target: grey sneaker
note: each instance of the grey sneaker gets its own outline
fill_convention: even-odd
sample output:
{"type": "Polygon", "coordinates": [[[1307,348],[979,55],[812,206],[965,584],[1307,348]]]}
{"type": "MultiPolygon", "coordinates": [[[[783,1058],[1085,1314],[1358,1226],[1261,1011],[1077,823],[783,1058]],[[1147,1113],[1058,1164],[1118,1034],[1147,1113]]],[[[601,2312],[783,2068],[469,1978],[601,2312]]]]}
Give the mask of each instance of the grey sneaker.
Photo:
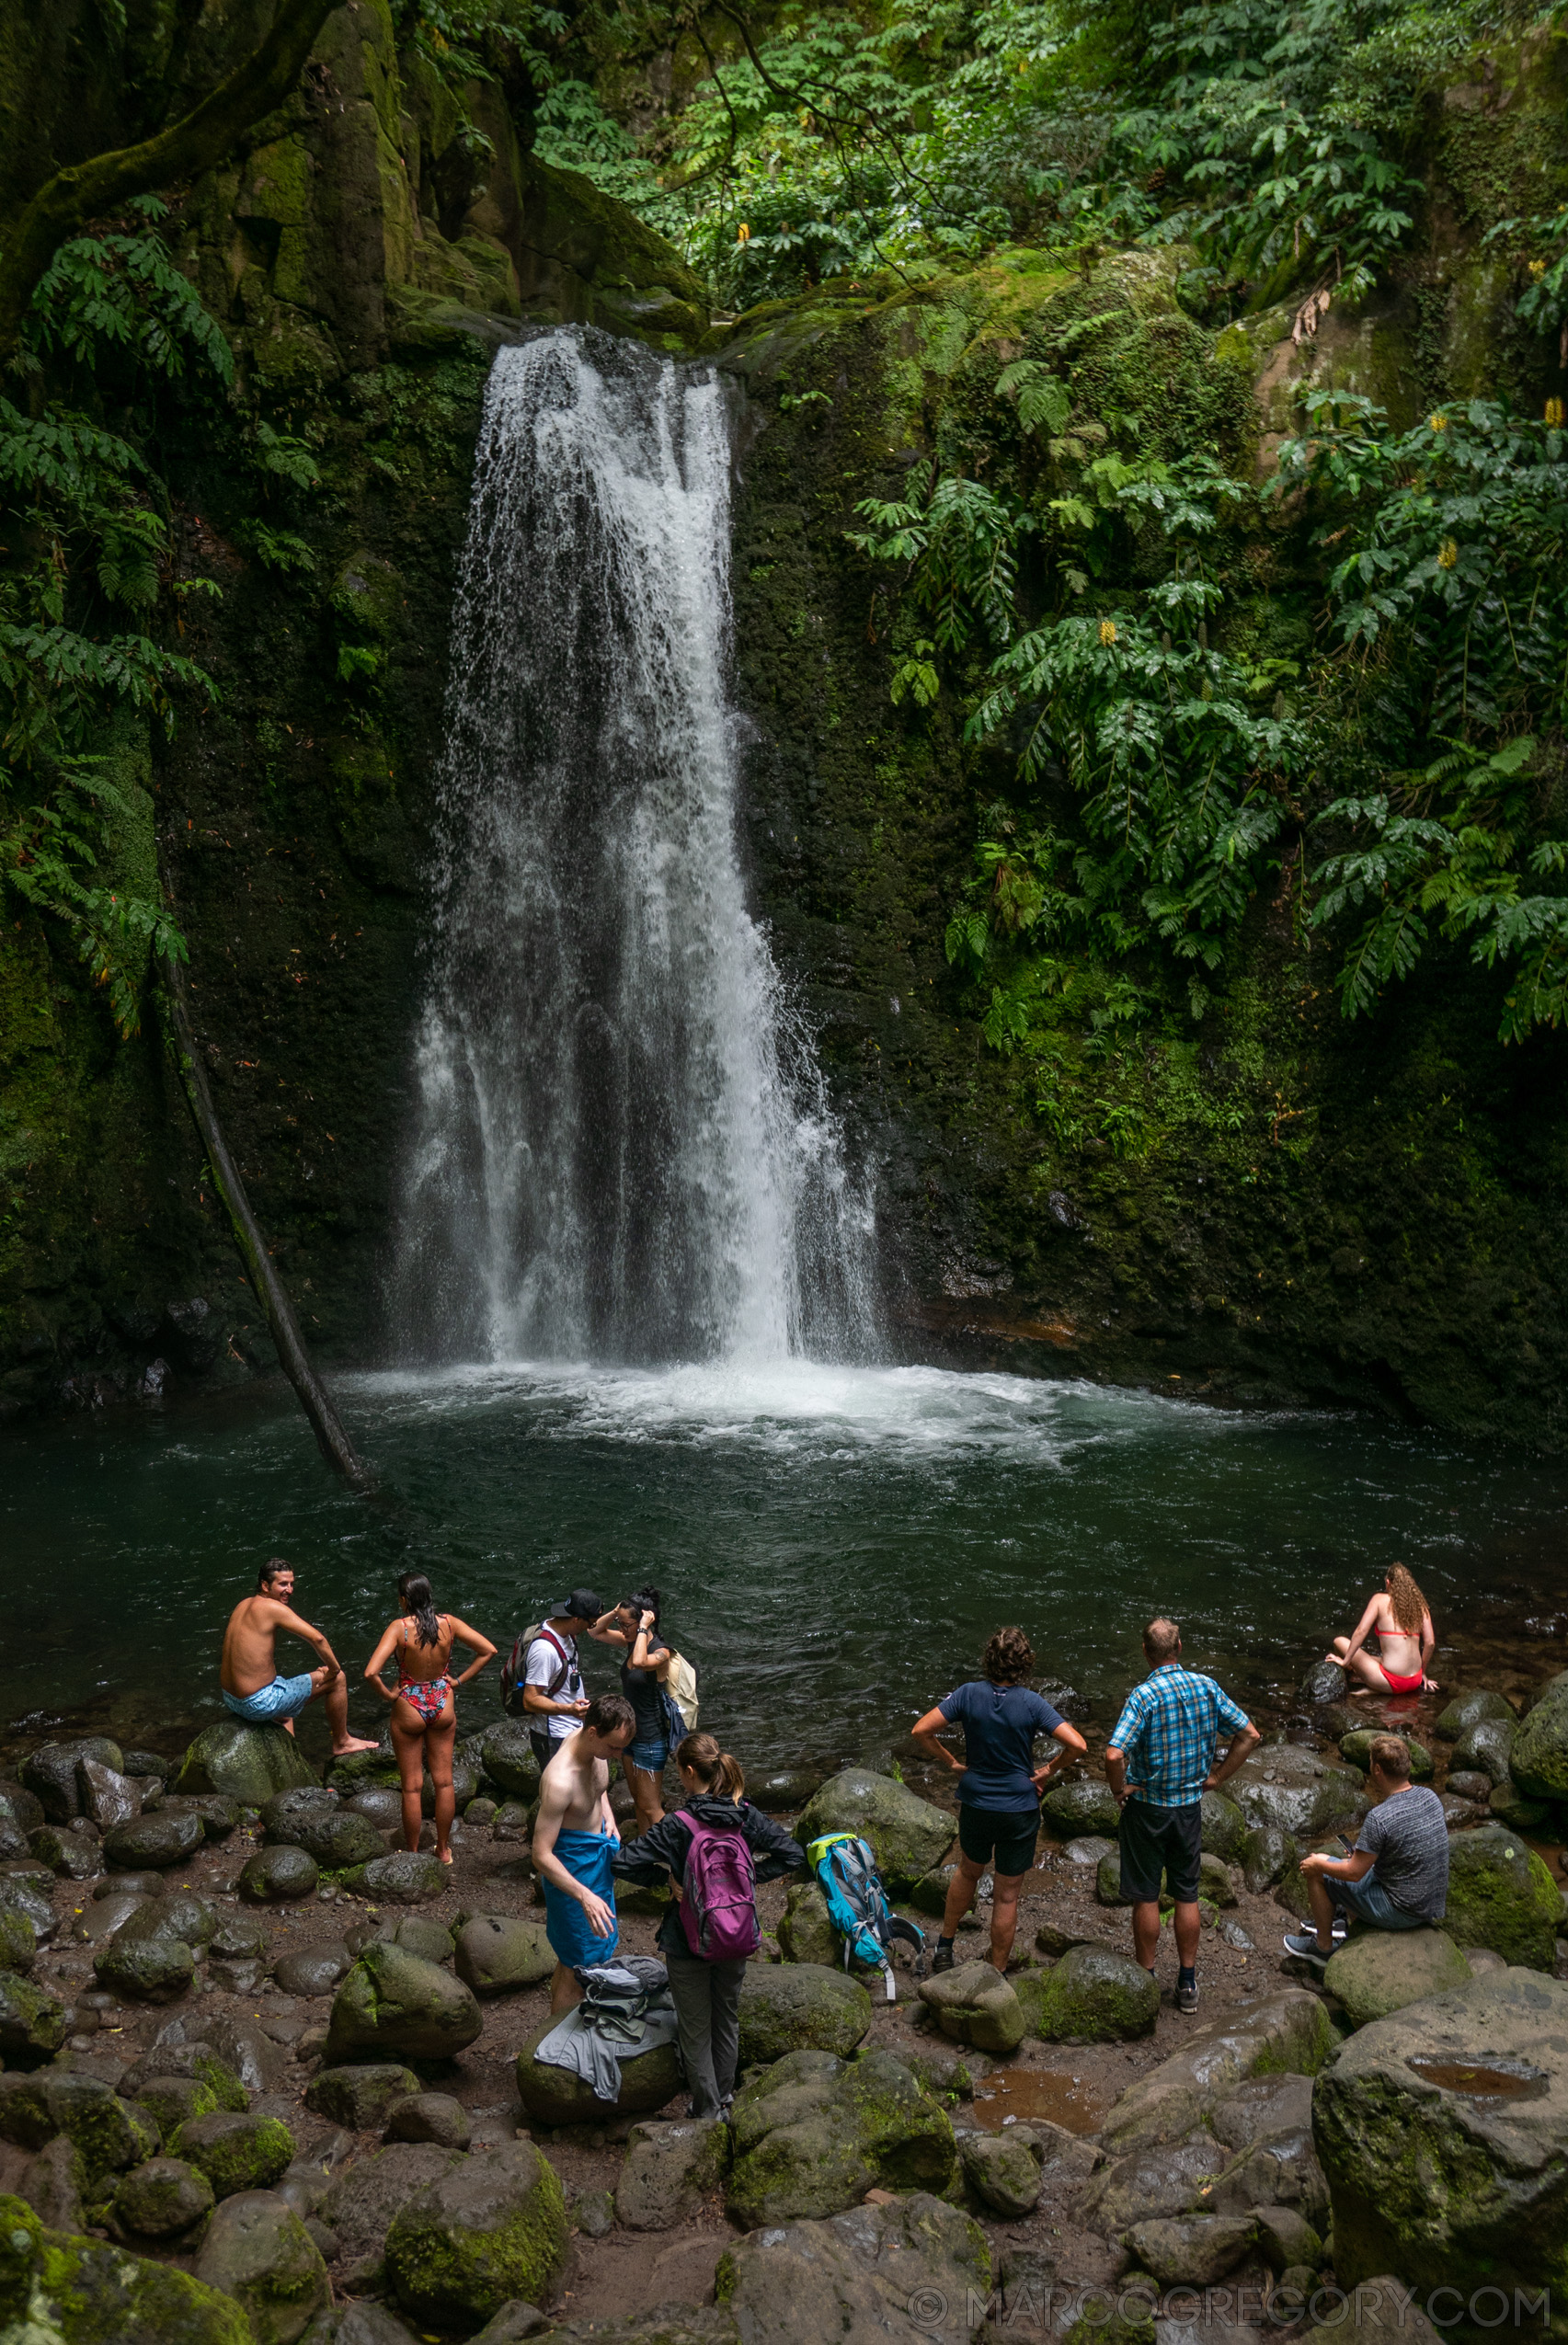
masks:
{"type": "Polygon", "coordinates": [[[1182,2013],[1196,2013],[1198,2008],[1198,1988],[1196,1979],[1188,1984],[1178,1983],[1174,1996],[1175,2008],[1182,2013]]]}
{"type": "Polygon", "coordinates": [[[1302,1930],[1285,1933],[1283,1942],[1287,1952],[1295,1957],[1321,1966],[1326,1965],[1330,1956],[1319,1949],[1315,1930],[1302,1930]]]}
{"type": "Polygon", "coordinates": [[[935,1974],[950,1971],[954,1968],[955,1957],[954,1950],[951,1946],[945,1947],[939,1945],[934,1952],[931,1965],[932,1974],[935,1974]]]}

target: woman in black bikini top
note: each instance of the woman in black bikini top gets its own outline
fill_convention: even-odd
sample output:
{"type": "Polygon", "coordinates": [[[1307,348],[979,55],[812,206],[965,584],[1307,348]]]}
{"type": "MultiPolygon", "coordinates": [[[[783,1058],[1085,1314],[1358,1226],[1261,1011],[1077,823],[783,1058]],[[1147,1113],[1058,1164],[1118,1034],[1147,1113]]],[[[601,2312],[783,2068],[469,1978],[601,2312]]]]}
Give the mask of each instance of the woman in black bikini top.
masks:
{"type": "Polygon", "coordinates": [[[417,1850],[422,1824],[423,1779],[427,1766],[433,1785],[437,1852],[442,1863],[451,1863],[450,1837],[455,1806],[452,1776],[456,1688],[478,1674],[495,1655],[498,1648],[454,1616],[437,1614],[429,1580],[423,1574],[406,1573],[397,1583],[405,1614],[388,1624],[363,1674],[391,1705],[390,1730],[400,1772],[405,1847],[417,1850]],[[451,1675],[451,1653],[455,1642],[473,1649],[477,1657],[457,1678],[451,1675]],[[398,1687],[389,1688],[380,1674],[395,1653],[399,1672],[398,1687]]]}

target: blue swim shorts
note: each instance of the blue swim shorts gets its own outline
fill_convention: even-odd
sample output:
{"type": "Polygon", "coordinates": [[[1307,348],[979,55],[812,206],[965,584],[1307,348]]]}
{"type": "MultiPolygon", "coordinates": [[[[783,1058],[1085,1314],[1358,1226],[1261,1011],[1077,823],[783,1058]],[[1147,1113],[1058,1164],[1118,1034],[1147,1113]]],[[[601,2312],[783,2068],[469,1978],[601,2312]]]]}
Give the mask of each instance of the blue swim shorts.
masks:
{"type": "Polygon", "coordinates": [[[231,1713],[249,1722],[261,1723],[294,1718],[313,1698],[312,1676],[307,1673],[293,1676],[279,1676],[249,1697],[238,1697],[223,1689],[223,1701],[231,1713]]]}
{"type": "Polygon", "coordinates": [[[625,1753],[633,1765],[647,1772],[661,1774],[669,1758],[670,1745],[667,1740],[647,1742],[634,1741],[625,1753]]]}

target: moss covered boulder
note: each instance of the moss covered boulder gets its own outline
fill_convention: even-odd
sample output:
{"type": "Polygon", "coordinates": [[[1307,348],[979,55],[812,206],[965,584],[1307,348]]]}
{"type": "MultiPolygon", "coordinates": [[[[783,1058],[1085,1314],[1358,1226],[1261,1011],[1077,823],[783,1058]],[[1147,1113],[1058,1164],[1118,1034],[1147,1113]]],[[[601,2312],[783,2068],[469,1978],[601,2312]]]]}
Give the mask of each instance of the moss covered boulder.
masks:
{"type": "Polygon", "coordinates": [[[1450,1771],[1482,1773],[1494,1785],[1508,1779],[1512,1772],[1512,1751],[1519,1732],[1518,1723],[1511,1717],[1505,1719],[1487,1718],[1475,1721],[1455,1740],[1450,1756],[1450,1771]]]}
{"type": "Polygon", "coordinates": [[[452,1883],[452,1870],[432,1853],[404,1850],[383,1852],[373,1859],[356,1866],[344,1876],[345,1887],[378,1903],[414,1905],[433,1900],[445,1893],[452,1883]]]}
{"type": "Polygon", "coordinates": [[[7,2065],[29,2069],[60,2051],[65,2038],[65,2006],[48,1989],[13,1972],[0,1972],[0,2059],[7,2065]]]}
{"type": "Polygon", "coordinates": [[[1449,1836],[1449,1881],[1444,1929],[1459,1947],[1487,1947],[1511,1963],[1548,1972],[1552,1968],[1562,1910],[1561,1893],[1542,1860],[1511,1832],[1497,1824],[1449,1836]]]}
{"type": "Polygon", "coordinates": [[[114,2217],[125,2229],[140,2236],[164,2240],[189,2231],[212,2213],[216,2200],[210,2179],[200,2169],[179,2158],[156,2156],[133,2168],[118,2185],[113,2201],[114,2217]]]}
{"type": "Polygon", "coordinates": [[[792,2051],[810,2048],[846,2056],[863,2041],[870,2023],[872,2005],[866,1987],[841,1971],[808,1963],[765,1965],[753,1962],[745,1973],[739,2006],[740,2064],[742,2067],[778,2060],[792,2051]]]}
{"type": "Polygon", "coordinates": [[[1136,1962],[1116,1952],[1087,1944],[1073,1948],[1048,1970],[1024,1972],[1013,1983],[1030,2033],[1046,2041],[1083,2043],[1136,2040],[1152,2032],[1158,2018],[1161,1997],[1156,1981],[1136,1962]]]}
{"type": "MultiPolygon", "coordinates": [[[[1370,1745],[1377,1735],[1389,1730],[1368,1726],[1357,1728],[1342,1735],[1338,1745],[1340,1756],[1364,1775],[1369,1772],[1371,1761],[1370,1745]]],[[[1403,1735],[1410,1760],[1411,1780],[1418,1782],[1429,1780],[1435,1770],[1431,1755],[1425,1746],[1412,1737],[1403,1735]]]]}
{"type": "Polygon", "coordinates": [[[1082,1777],[1051,1786],[1041,1801],[1041,1819],[1044,1828],[1055,1838],[1064,1841],[1085,1836],[1102,1834],[1114,1838],[1119,1833],[1120,1808],[1107,1784],[1082,1777]]]}
{"type": "Polygon", "coordinates": [[[255,2335],[238,2304],[183,2271],[101,2242],[46,2229],[31,2207],[18,2198],[0,2195],[0,2334],[25,2345],[256,2345],[255,2335]]]}
{"type": "Polygon", "coordinates": [[[0,2139],[36,2152],[59,2135],[69,2139],[82,2181],[91,2191],[114,2173],[129,2169],[155,2154],[159,2136],[152,2120],[97,2078],[52,2068],[29,2075],[0,2077],[0,2139]]]}
{"type": "Polygon", "coordinates": [[[1408,2005],[1466,1985],[1471,1973],[1464,1956],[1446,1931],[1435,1928],[1392,1933],[1363,1929],[1348,1939],[1331,1958],[1324,1973],[1325,1987],[1340,2002],[1352,2027],[1357,2029],[1387,2017],[1408,2005]]]}
{"type": "Polygon", "coordinates": [[[1439,1739],[1451,1743],[1457,1741],[1472,1724],[1490,1720],[1514,1722],[1516,1718],[1514,1708],[1502,1694],[1484,1689],[1459,1693],[1449,1700],[1435,1722],[1434,1732],[1439,1739]]]}
{"type": "Polygon", "coordinates": [[[175,2001],[189,1990],[195,1973],[198,1949],[180,1932],[178,1914],[166,1911],[166,1900],[156,1899],[139,1906],[94,1955],[94,1971],[100,1985],[129,2001],[157,2004],[175,2001]]]}
{"type": "Polygon", "coordinates": [[[1240,1863],[1250,1828],[1247,1818],[1238,1803],[1222,1791],[1205,1790],[1200,1800],[1200,1827],[1202,1850],[1228,1865],[1240,1863]]]}
{"type": "Polygon", "coordinates": [[[387,1851],[384,1836],[368,1818],[336,1804],[331,1807],[293,1811],[268,1827],[269,1840],[304,1851],[319,1868],[340,1871],[385,1857],[387,1851]]]}
{"type": "Polygon", "coordinates": [[[297,1785],[314,1785],[319,1780],[292,1734],[277,1726],[254,1725],[228,1718],[203,1730],[187,1749],[172,1789],[181,1794],[222,1793],[242,1804],[260,1808],[276,1793],[297,1785]]]}
{"type": "Polygon", "coordinates": [[[103,1844],[104,1859],[112,1870],[130,1872],[150,1869],[160,1870],[188,1863],[202,1844],[205,1836],[201,1819],[192,1812],[166,1812],[162,1809],[140,1815],[108,1834],[103,1844]]]}
{"type": "Polygon", "coordinates": [[[959,2145],[965,2180],[989,2211],[1008,2219],[1019,2219],[1033,2212],[1040,2194],[1044,2152],[1036,2136],[1022,2128],[996,2133],[981,2129],[963,2134],[959,2145]]]}
{"type": "Polygon", "coordinates": [[[988,1962],[975,1960],[921,1981],[918,1991],[921,2003],[934,2012],[944,2035],[984,2052],[1003,2054],[1014,2050],[1027,2030],[1024,2009],[1012,1985],[988,1962]]]}
{"type": "Polygon", "coordinates": [[[492,1780],[514,1799],[530,1802],[538,1796],[541,1771],[532,1749],[530,1731],[524,1721],[508,1719],[487,1730],[481,1745],[483,1768],[492,1780]]]}
{"type": "Polygon", "coordinates": [[[728,2171],[732,2145],[728,2126],[721,2120],[673,2122],[645,2121],[630,2127],[626,2158],[615,2189],[616,2217],[624,2228],[653,2232],[671,2229],[695,2213],[703,2199],[721,2186],[728,2171]]]}
{"type": "Polygon", "coordinates": [[[663,2108],[681,2089],[681,2069],[674,2042],[659,2045],[619,2063],[620,2094],[612,2105],[596,2099],[589,2083],[573,2070],[536,2060],[537,2048],[558,2023],[558,2019],[547,2016],[524,2042],[517,2055],[516,2071],[519,2097],[529,2114],[542,2122],[556,2125],[601,2122],[610,2112],[645,2114],[663,2108]]]}
{"type": "Polygon", "coordinates": [[[857,1833],[870,1844],[885,1882],[893,1891],[916,1882],[942,1861],[956,1835],[956,1817],[924,1801],[895,1779],[861,1767],[849,1767],[830,1779],[812,1798],[795,1825],[795,1836],[803,1847],[817,1836],[834,1832],[857,1833]]]}
{"type": "Polygon", "coordinates": [[[552,1974],[555,1958],[542,1927],[511,1916],[481,1915],[469,1917],[458,1933],[453,1955],[457,1976],[481,1996],[514,1992],[541,1983],[552,1974]]]}
{"type": "Polygon", "coordinates": [[[169,2141],[184,2123],[214,2112],[223,2105],[208,2087],[192,2076],[159,2076],[150,2078],[135,2096],[136,2105],[156,2127],[161,2141],[169,2141]]]}
{"type": "Polygon", "coordinates": [[[793,2053],[738,2092],[731,2116],[733,2159],[725,2199],[729,2213],[748,2228],[830,2214],[859,2203],[869,2188],[946,2191],[956,2176],[956,2145],[950,2119],[907,2066],[889,2053],[876,2049],[847,2062],[823,2052],[793,2053]]]}
{"type": "Polygon", "coordinates": [[[392,1941],[373,1940],[364,1947],[334,1999],[326,2053],[328,2064],[365,2058],[438,2059],[453,2057],[479,2036],[484,2025],[479,2005],[471,1988],[442,1967],[392,1941]]]}
{"type": "Polygon", "coordinates": [[[315,1895],[320,1879],[316,1862],[303,1848],[289,1844],[269,1844],[251,1856],[241,1870],[237,1891],[243,1900],[257,1905],[299,1902],[315,1895]]]}
{"type": "Polygon", "coordinates": [[[155,2045],[129,2071],[121,2082],[120,2092],[129,2099],[148,2098],[158,2081],[171,2078],[198,2083],[211,2093],[215,2108],[242,2113],[248,2106],[247,2090],[238,2073],[212,2046],[200,2041],[155,2045]]]}
{"type": "Polygon", "coordinates": [[[537,2304],[552,2295],[567,2261],[567,2230],[563,2192],[553,2168],[532,2144],[517,2142],[480,2156],[468,2156],[415,2195],[395,2218],[386,2237],[385,2259],[401,2308],[419,2325],[470,2329],[486,2323],[508,2303],[537,2304]]]}
{"type": "Polygon", "coordinates": [[[355,2133],[380,2130],[389,2110],[398,2101],[420,2091],[419,2081],[412,2071],[397,2063],[326,2068],[314,2076],[305,2090],[304,2100],[307,2110],[355,2133]]]}
{"type": "Polygon", "coordinates": [[[196,2268],[198,2279],[235,2300],[245,2311],[256,2345],[292,2345],[330,2305],[331,2292],[322,2254],[297,2213],[270,2191],[247,2191],[226,2200],[214,2213],[201,2246],[196,2268]]]}
{"type": "Polygon", "coordinates": [[[1262,1826],[1248,1830],[1240,1857],[1245,1885],[1250,1894],[1260,1895],[1278,1883],[1299,1860],[1299,1850],[1293,1836],[1276,1827],[1262,1826]]]}
{"type": "Polygon", "coordinates": [[[222,2111],[184,2123],[168,2145],[170,2155],[192,2164],[206,2176],[220,2202],[241,2192],[269,2191],[284,2174],[295,2156],[295,2142],[290,2128],[278,2118],[249,2112],[222,2111]]]}
{"type": "Polygon", "coordinates": [[[1323,2070],[1314,2094],[1313,2130],[1332,2198],[1334,2275],[1343,2288],[1392,2271],[1427,2290],[1452,2288],[1462,2312],[1476,2290],[1496,2285],[1568,2292],[1568,1986],[1513,1968],[1413,2005],[1354,2034],[1323,2070]]]}
{"type": "Polygon", "coordinates": [[[1552,1679],[1520,1724],[1510,1752],[1510,1772],[1522,1792],[1544,1802],[1568,1805],[1568,1672],[1552,1679]]]}

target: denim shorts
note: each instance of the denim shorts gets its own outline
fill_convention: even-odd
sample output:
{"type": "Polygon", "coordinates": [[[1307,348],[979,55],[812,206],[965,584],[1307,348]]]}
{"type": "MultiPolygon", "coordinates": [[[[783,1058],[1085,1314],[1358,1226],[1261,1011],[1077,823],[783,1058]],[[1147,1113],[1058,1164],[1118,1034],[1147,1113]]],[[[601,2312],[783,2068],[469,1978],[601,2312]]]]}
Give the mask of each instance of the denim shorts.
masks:
{"type": "Polygon", "coordinates": [[[308,1704],[313,1693],[312,1676],[307,1673],[293,1676],[276,1676],[270,1683],[248,1697],[238,1697],[223,1689],[222,1698],[228,1710],[247,1722],[259,1723],[293,1718],[308,1704]]]}
{"type": "Polygon", "coordinates": [[[654,1774],[661,1774],[668,1760],[670,1746],[668,1740],[644,1742],[634,1740],[625,1752],[625,1756],[636,1767],[654,1774]]]}
{"type": "Polygon", "coordinates": [[[1323,1884],[1333,1902],[1374,1927],[1389,1931],[1401,1931],[1431,1927],[1431,1917],[1417,1915],[1394,1904],[1376,1878],[1375,1871],[1354,1881],[1333,1875],[1322,1875],[1323,1884]]]}

